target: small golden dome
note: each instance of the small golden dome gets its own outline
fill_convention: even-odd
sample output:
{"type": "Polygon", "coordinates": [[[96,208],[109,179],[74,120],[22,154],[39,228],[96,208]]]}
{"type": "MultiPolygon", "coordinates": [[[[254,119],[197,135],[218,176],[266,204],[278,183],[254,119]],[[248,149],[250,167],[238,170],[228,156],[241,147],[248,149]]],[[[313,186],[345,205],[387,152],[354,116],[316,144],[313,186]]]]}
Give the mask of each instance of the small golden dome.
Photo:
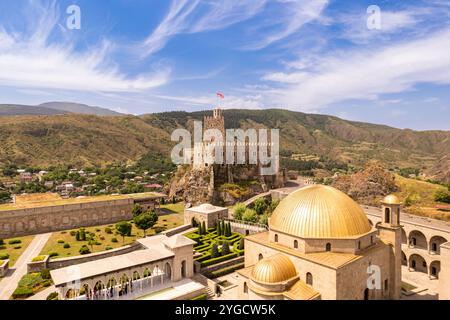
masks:
{"type": "Polygon", "coordinates": [[[293,236],[297,236],[303,238],[334,238],[349,237],[366,233],[370,231],[371,229],[367,216],[359,205],[348,196],[342,192],[330,186],[318,185],[312,185],[293,192],[280,203],[269,220],[269,228],[274,231],[279,231],[293,236]]]}
{"type": "Polygon", "coordinates": [[[293,278],[297,276],[297,272],[291,260],[286,256],[282,254],[276,254],[276,255],[263,259],[256,264],[253,269],[251,279],[254,281],[261,283],[268,283],[273,284],[283,282],[293,278]]]}
{"type": "Polygon", "coordinates": [[[386,204],[390,204],[399,205],[401,204],[401,202],[398,197],[392,194],[387,196],[382,200],[382,203],[386,204]]]}

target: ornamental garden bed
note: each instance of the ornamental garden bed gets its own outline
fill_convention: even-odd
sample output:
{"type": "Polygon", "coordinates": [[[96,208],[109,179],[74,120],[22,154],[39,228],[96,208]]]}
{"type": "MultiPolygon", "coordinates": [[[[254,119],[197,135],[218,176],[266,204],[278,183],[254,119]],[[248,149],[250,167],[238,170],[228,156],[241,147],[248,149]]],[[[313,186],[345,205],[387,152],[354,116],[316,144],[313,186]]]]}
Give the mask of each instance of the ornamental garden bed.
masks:
{"type": "Polygon", "coordinates": [[[23,300],[49,287],[53,284],[51,279],[49,270],[46,269],[38,273],[30,273],[23,276],[18,285],[12,296],[12,300],[23,300]]]}
{"type": "Polygon", "coordinates": [[[195,261],[199,262],[202,268],[210,266],[229,260],[239,257],[244,255],[243,240],[243,236],[240,234],[231,232],[231,227],[228,222],[220,221],[216,228],[206,229],[203,223],[196,231],[184,235],[198,243],[194,246],[194,250],[201,255],[196,257],[195,261]]]}

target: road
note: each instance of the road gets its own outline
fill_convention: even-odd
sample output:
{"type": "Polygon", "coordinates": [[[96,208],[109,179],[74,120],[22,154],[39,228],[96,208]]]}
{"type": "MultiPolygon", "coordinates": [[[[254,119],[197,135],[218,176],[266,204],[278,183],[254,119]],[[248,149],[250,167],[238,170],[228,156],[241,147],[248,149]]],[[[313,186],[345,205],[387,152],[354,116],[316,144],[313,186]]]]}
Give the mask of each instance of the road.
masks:
{"type": "Polygon", "coordinates": [[[38,256],[41,251],[51,235],[51,232],[46,234],[41,234],[36,236],[24,252],[19,258],[16,263],[14,267],[11,269],[6,277],[0,281],[0,300],[8,300],[16,288],[18,283],[23,276],[27,273],[27,263],[31,261],[34,257],[38,256]]]}

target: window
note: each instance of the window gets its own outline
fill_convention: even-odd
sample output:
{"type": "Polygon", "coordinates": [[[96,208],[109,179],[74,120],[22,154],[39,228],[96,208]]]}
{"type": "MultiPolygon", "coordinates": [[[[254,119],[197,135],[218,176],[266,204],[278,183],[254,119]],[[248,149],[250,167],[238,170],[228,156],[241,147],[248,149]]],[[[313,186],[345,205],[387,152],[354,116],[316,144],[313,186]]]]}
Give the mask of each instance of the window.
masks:
{"type": "Polygon", "coordinates": [[[274,239],[275,242],[278,242],[278,234],[275,234],[274,239]]]}
{"type": "Polygon", "coordinates": [[[389,208],[385,208],[385,221],[386,223],[390,223],[390,210],[389,208]]]}
{"type": "Polygon", "coordinates": [[[364,300],[369,300],[369,290],[367,287],[364,291],[364,300]]]}
{"type": "Polygon", "coordinates": [[[411,240],[413,246],[416,246],[417,242],[416,238],[414,236],[411,240]]]}
{"type": "Polygon", "coordinates": [[[326,251],[331,251],[331,245],[332,244],[328,243],[326,245],[326,251]]]}
{"type": "Polygon", "coordinates": [[[388,290],[388,279],[385,279],[384,284],[384,289],[386,293],[388,290]]]}
{"type": "Polygon", "coordinates": [[[297,249],[298,249],[298,242],[296,239],[294,242],[294,248],[297,249]]]}
{"type": "Polygon", "coordinates": [[[434,243],[432,245],[432,251],[436,252],[437,250],[437,245],[438,244],[434,243]]]}
{"type": "Polygon", "coordinates": [[[259,258],[258,256],[259,260],[261,260],[263,259],[263,255],[261,254],[259,254],[259,258]]]}
{"type": "Polygon", "coordinates": [[[248,293],[248,287],[247,282],[244,282],[243,288],[243,292],[246,293],[248,293]]]}
{"type": "Polygon", "coordinates": [[[311,285],[309,286],[313,286],[313,278],[312,274],[308,272],[306,275],[306,284],[311,285]]]}
{"type": "Polygon", "coordinates": [[[358,241],[358,246],[357,247],[359,251],[361,248],[361,241],[358,241]]]}

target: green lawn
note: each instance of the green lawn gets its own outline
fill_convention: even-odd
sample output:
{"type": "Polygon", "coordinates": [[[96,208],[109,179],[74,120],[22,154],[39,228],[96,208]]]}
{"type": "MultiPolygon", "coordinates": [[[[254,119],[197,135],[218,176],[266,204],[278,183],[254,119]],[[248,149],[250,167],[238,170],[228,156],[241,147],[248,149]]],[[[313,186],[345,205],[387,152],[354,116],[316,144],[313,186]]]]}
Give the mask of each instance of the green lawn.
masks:
{"type": "Polygon", "coordinates": [[[9,255],[10,264],[10,267],[14,265],[20,256],[26,249],[31,242],[33,240],[34,236],[28,236],[24,237],[20,237],[9,239],[4,239],[4,244],[0,246],[0,258],[4,258],[1,256],[5,254],[9,255]],[[12,240],[19,240],[22,242],[18,244],[10,244],[8,243],[12,240]]]}
{"type": "MultiPolygon", "coordinates": [[[[118,248],[133,243],[135,240],[143,237],[143,231],[136,228],[133,223],[132,235],[123,239],[120,235],[116,233],[115,224],[111,225],[104,225],[85,228],[85,231],[95,235],[95,240],[99,243],[95,245],[88,245],[88,241],[77,241],[73,233],[80,229],[76,229],[53,233],[41,252],[40,255],[48,255],[51,253],[58,253],[53,259],[78,256],[80,248],[84,245],[87,245],[92,253],[106,251],[104,250],[118,248]],[[113,232],[109,235],[105,228],[110,228],[113,232]],[[71,248],[64,248],[64,244],[69,244],[71,248]],[[113,242],[114,237],[118,242],[113,242]]],[[[147,231],[147,236],[183,225],[184,203],[178,203],[176,204],[170,204],[161,206],[162,211],[157,224],[151,229],[147,231]]]]}

